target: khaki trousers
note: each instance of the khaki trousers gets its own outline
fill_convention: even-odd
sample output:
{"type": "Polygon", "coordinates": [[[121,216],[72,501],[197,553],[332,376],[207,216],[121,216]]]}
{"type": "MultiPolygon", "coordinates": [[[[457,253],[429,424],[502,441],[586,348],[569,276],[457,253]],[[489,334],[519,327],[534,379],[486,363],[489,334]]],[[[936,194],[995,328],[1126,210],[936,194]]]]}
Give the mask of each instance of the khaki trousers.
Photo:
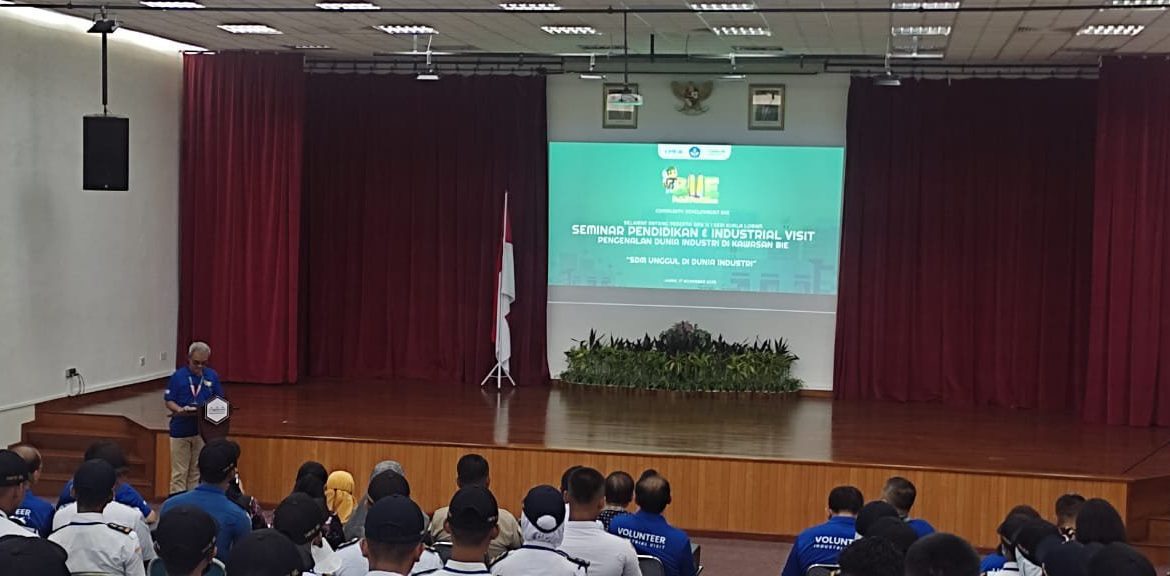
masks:
{"type": "Polygon", "coordinates": [[[196,487],[199,482],[198,457],[200,452],[204,445],[202,438],[197,434],[191,437],[179,438],[170,437],[171,473],[170,494],[185,492],[196,487]]]}

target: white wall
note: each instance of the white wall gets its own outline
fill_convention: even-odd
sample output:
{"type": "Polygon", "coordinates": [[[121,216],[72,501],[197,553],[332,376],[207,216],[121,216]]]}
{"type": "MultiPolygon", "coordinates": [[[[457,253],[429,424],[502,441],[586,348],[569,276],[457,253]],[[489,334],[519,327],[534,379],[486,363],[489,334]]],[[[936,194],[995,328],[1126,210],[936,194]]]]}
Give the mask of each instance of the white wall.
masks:
{"type": "Polygon", "coordinates": [[[20,423],[32,417],[31,404],[67,394],[64,371],[76,366],[86,378],[89,391],[157,378],[173,370],[178,300],[177,232],[180,116],[182,68],[180,53],[146,48],[130,41],[120,32],[110,38],[110,112],[130,117],[130,192],[82,191],[82,115],[100,112],[100,37],[79,31],[67,18],[12,8],[0,9],[0,367],[0,443],[17,441],[20,423]]]}
{"type": "MultiPolygon", "coordinates": [[[[810,389],[831,390],[836,306],[836,297],[775,294],[712,293],[631,289],[605,289],[552,286],[549,291],[548,322],[548,359],[554,377],[565,368],[564,351],[594,328],[601,332],[630,337],[657,333],[679,320],[690,320],[730,340],[784,337],[800,359],[796,371],[810,389]]],[[[705,115],[685,116],[675,110],[676,100],[670,90],[670,81],[680,79],[667,75],[632,76],[647,103],[639,110],[639,125],[637,130],[603,129],[601,125],[601,83],[568,75],[551,77],[548,84],[548,120],[550,141],[653,142],[679,142],[769,145],[844,146],[848,76],[823,74],[807,76],[751,77],[750,84],[786,84],[787,104],[785,131],[752,131],[747,129],[748,82],[717,82],[705,115]]],[[[705,80],[699,77],[683,77],[687,80],[705,80]]]]}

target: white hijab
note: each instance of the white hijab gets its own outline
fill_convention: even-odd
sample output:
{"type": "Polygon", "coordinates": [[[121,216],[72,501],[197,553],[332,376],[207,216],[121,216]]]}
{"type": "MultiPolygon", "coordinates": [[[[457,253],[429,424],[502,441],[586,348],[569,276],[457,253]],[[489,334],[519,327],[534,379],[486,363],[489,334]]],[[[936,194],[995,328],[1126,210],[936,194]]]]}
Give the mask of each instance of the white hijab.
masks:
{"type": "Polygon", "coordinates": [[[538,544],[555,549],[559,549],[562,543],[565,529],[565,522],[558,524],[555,518],[547,515],[538,518],[537,525],[532,525],[527,516],[522,514],[520,522],[523,539],[525,544],[538,544]]]}

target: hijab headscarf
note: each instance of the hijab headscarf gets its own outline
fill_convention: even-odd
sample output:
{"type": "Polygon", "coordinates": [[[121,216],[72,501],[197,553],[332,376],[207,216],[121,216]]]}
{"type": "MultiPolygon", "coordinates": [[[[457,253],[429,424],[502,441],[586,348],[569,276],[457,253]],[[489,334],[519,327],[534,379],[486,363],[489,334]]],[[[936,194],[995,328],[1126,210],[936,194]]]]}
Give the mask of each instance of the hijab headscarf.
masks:
{"type": "Polygon", "coordinates": [[[356,500],[354,496],[355,482],[353,475],[345,471],[335,471],[329,475],[325,488],[325,496],[327,508],[331,513],[336,514],[342,522],[346,522],[351,517],[356,506],[356,500]]]}

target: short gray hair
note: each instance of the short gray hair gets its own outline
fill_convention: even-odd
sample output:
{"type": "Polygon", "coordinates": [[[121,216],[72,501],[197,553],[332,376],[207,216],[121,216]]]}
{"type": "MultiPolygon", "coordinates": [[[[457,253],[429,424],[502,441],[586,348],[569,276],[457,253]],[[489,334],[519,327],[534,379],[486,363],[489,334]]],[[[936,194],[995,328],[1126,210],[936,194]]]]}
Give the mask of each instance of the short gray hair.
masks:
{"type": "Polygon", "coordinates": [[[405,473],[403,467],[399,462],[391,460],[386,460],[378,463],[373,470],[372,476],[376,476],[388,470],[392,470],[399,475],[405,477],[405,473]]]}
{"type": "Polygon", "coordinates": [[[195,342],[191,343],[188,349],[188,355],[189,357],[200,351],[205,352],[209,357],[211,354],[211,349],[209,345],[204,342],[200,341],[195,342]]]}

